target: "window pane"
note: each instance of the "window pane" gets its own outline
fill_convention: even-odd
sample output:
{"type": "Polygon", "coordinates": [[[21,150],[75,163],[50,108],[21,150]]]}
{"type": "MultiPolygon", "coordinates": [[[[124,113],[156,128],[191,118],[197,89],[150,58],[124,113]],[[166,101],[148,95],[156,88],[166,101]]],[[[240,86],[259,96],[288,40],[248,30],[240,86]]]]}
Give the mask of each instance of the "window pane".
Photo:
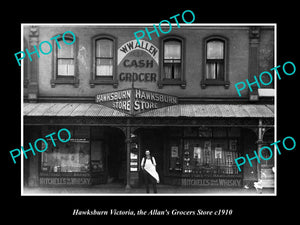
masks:
{"type": "Polygon", "coordinates": [[[181,43],[178,41],[168,41],[164,42],[164,59],[181,59],[181,43]]]}
{"type": "Polygon", "coordinates": [[[207,59],[223,59],[224,57],[224,42],[215,40],[216,41],[209,41],[207,44],[207,59]]]}
{"type": "Polygon", "coordinates": [[[172,64],[164,64],[164,70],[165,78],[170,79],[171,79],[172,75],[171,76],[172,70],[172,64]]]}
{"type": "Polygon", "coordinates": [[[95,172],[96,171],[103,171],[104,169],[104,160],[105,162],[104,151],[103,142],[101,141],[92,141],[91,144],[91,170],[95,172]]]}
{"type": "Polygon", "coordinates": [[[222,62],[217,62],[219,63],[216,63],[217,70],[217,74],[216,75],[218,80],[224,80],[224,67],[222,62]]]}
{"type": "Polygon", "coordinates": [[[228,139],[216,139],[212,140],[204,139],[185,139],[184,143],[185,153],[189,153],[190,158],[189,165],[183,164],[183,172],[188,172],[186,171],[204,174],[238,174],[237,167],[234,167],[234,159],[240,156],[237,151],[230,151],[227,149],[228,143],[228,139]]]}
{"type": "Polygon", "coordinates": [[[66,146],[66,144],[57,143],[57,147],[49,149],[42,153],[41,167],[43,171],[52,172],[85,172],[90,170],[90,146],[88,142],[69,142],[66,146]]]}
{"type": "Polygon", "coordinates": [[[213,79],[224,80],[224,66],[223,62],[207,62],[206,67],[206,79],[213,79]]]}
{"type": "MultiPolygon", "coordinates": [[[[67,45],[63,43],[59,43],[61,47],[61,49],[57,49],[57,57],[60,58],[74,58],[74,52],[73,50],[74,46],[72,45],[67,45]]],[[[61,40],[60,42],[62,42],[61,40]]]]}
{"type": "Polygon", "coordinates": [[[58,66],[57,64],[58,71],[58,75],[69,76],[74,76],[75,72],[74,74],[74,60],[72,59],[58,59],[58,66]]]}
{"type": "Polygon", "coordinates": [[[181,64],[177,63],[176,63],[172,65],[174,66],[174,71],[173,78],[176,79],[180,79],[181,64]]]}
{"type": "Polygon", "coordinates": [[[96,57],[113,57],[113,41],[112,41],[108,39],[100,39],[96,41],[96,57]]]}
{"type": "Polygon", "coordinates": [[[96,62],[96,75],[101,76],[112,76],[113,67],[112,65],[112,61],[114,60],[110,59],[97,59],[96,62]]]}
{"type": "Polygon", "coordinates": [[[164,63],[164,78],[169,79],[180,79],[181,75],[181,64],[179,63],[164,63]]]}
{"type": "Polygon", "coordinates": [[[216,63],[207,63],[206,66],[206,78],[209,79],[216,79],[216,72],[215,67],[216,69],[215,64],[216,63]]]}

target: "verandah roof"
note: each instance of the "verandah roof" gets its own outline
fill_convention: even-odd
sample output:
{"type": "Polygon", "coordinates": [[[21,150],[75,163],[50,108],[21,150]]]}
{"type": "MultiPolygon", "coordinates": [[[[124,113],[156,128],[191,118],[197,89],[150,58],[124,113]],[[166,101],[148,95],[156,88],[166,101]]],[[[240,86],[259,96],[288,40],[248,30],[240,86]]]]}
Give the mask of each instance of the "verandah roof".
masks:
{"type": "MultiPolygon", "coordinates": [[[[254,104],[179,104],[177,105],[169,106],[162,108],[153,110],[136,115],[136,117],[201,117],[224,118],[274,118],[274,105],[254,104]]],[[[66,117],[130,117],[127,114],[96,103],[23,103],[23,115],[29,117],[39,116],[66,117]]]]}

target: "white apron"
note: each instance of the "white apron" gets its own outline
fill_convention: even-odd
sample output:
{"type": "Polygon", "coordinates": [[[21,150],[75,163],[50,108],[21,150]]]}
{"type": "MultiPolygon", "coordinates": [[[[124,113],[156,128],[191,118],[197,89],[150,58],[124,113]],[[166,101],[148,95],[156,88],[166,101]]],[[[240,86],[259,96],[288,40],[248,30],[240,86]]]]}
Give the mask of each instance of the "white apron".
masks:
{"type": "MultiPolygon", "coordinates": [[[[144,161],[143,163],[143,160],[146,160],[144,168],[146,172],[148,172],[157,182],[158,184],[159,182],[159,176],[156,170],[155,165],[152,164],[151,159],[146,159],[144,157],[141,164],[143,165],[144,161]]],[[[152,156],[153,163],[156,164],[155,161],[155,160],[152,156]]]]}

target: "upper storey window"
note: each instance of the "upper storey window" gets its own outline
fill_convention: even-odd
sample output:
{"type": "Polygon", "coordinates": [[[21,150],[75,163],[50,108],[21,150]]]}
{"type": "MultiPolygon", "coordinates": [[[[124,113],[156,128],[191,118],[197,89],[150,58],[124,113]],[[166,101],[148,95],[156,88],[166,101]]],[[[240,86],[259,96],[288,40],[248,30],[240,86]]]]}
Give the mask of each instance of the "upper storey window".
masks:
{"type": "Polygon", "coordinates": [[[206,86],[225,86],[225,88],[229,88],[229,82],[228,75],[226,71],[227,67],[226,65],[227,61],[228,60],[226,56],[227,54],[227,41],[225,38],[219,37],[209,37],[204,40],[205,48],[205,54],[204,59],[205,59],[202,76],[201,85],[202,88],[206,88],[206,86]]]}
{"type": "Polygon", "coordinates": [[[206,79],[220,80],[224,80],[224,42],[220,40],[212,40],[208,42],[207,41],[206,56],[206,79]]]}
{"type": "Polygon", "coordinates": [[[92,38],[92,44],[93,60],[92,73],[90,83],[91,87],[94,87],[96,85],[112,85],[116,88],[118,84],[116,73],[116,40],[113,36],[107,35],[98,35],[92,38]]]}
{"type": "Polygon", "coordinates": [[[101,38],[103,39],[98,39],[96,42],[96,76],[100,76],[109,77],[112,79],[113,73],[113,59],[114,61],[113,54],[113,41],[109,39],[105,38],[101,38]]]}
{"type": "Polygon", "coordinates": [[[160,75],[158,83],[159,88],[161,88],[165,85],[179,85],[183,88],[185,88],[186,84],[184,70],[184,39],[180,37],[176,36],[168,36],[161,39],[161,43],[160,43],[162,51],[160,57],[161,58],[160,63],[160,75]]]}
{"type": "Polygon", "coordinates": [[[180,79],[181,75],[182,60],[181,53],[182,49],[181,44],[181,42],[176,40],[169,40],[165,42],[164,43],[164,54],[163,65],[164,75],[164,79],[180,79]]]}
{"type": "Polygon", "coordinates": [[[51,87],[55,87],[58,84],[71,84],[75,86],[73,87],[78,87],[79,83],[77,68],[77,59],[76,55],[77,51],[77,44],[76,37],[68,33],[64,34],[58,35],[57,42],[53,39],[53,45],[54,49],[53,56],[53,70],[51,82],[51,87]],[[65,44],[67,43],[73,43],[71,44],[65,44]]]}

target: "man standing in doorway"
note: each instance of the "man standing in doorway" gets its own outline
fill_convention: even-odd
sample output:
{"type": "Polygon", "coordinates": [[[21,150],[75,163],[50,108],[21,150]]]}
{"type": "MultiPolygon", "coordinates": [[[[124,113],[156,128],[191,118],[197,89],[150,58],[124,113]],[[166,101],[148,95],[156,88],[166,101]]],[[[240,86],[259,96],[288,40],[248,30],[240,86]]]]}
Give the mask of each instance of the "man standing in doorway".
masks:
{"type": "Polygon", "coordinates": [[[159,176],[156,170],[156,162],[154,157],[152,156],[151,155],[149,150],[147,149],[146,148],[145,155],[142,159],[141,163],[141,167],[143,171],[144,175],[144,179],[146,187],[146,192],[148,193],[150,192],[149,187],[149,183],[152,183],[153,185],[153,189],[154,193],[157,193],[157,190],[156,183],[159,183],[159,176]]]}

